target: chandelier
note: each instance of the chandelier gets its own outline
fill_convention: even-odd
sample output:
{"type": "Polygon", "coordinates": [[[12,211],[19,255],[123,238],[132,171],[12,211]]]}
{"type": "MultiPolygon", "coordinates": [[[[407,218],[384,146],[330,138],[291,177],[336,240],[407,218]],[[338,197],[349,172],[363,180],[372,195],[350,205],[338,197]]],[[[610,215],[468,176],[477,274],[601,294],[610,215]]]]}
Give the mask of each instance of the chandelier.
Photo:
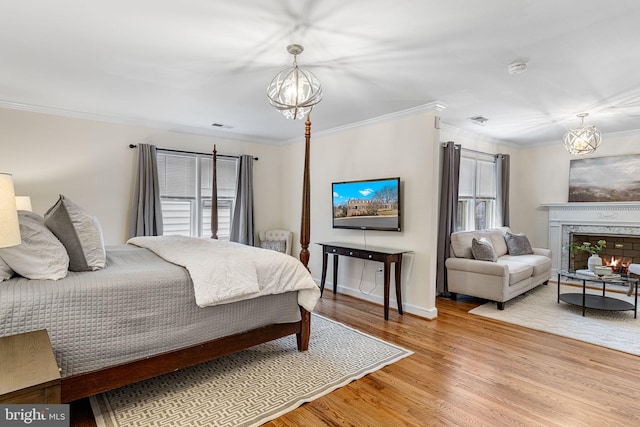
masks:
{"type": "Polygon", "coordinates": [[[313,107],[322,100],[322,89],[319,81],[314,74],[307,70],[299,68],[297,61],[297,56],[303,52],[304,48],[298,44],[292,44],[287,47],[287,51],[294,56],[293,67],[287,68],[278,73],[272,80],[267,89],[267,95],[272,106],[281,112],[287,119],[303,119],[308,116],[313,107]]]}
{"type": "Polygon", "coordinates": [[[581,113],[577,115],[581,120],[581,124],[580,128],[573,129],[568,131],[563,138],[565,147],[570,154],[577,155],[584,155],[592,153],[598,148],[601,142],[601,133],[594,125],[588,126],[584,126],[584,118],[588,116],[588,113],[581,113]]]}

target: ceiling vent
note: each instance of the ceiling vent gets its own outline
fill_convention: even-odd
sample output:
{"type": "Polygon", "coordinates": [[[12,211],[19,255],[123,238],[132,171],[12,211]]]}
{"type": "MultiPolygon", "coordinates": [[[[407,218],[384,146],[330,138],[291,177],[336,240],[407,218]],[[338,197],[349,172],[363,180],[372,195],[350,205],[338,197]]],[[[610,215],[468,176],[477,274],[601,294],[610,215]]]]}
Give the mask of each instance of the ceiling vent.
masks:
{"type": "Polygon", "coordinates": [[[488,119],[482,116],[476,116],[468,118],[474,123],[474,124],[482,126],[488,121],[488,119]]]}
{"type": "Polygon", "coordinates": [[[211,124],[212,127],[220,129],[231,129],[234,127],[232,126],[225,125],[221,123],[216,122],[211,124]]]}
{"type": "Polygon", "coordinates": [[[528,69],[528,65],[527,62],[523,61],[515,61],[508,66],[508,73],[511,75],[516,75],[524,73],[528,69]]]}

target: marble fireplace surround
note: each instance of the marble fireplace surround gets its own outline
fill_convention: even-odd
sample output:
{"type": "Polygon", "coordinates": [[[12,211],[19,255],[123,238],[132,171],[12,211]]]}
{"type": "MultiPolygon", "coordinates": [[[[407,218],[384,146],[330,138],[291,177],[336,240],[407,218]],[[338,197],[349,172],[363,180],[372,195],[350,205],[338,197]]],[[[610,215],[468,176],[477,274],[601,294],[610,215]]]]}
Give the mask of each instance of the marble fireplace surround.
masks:
{"type": "Polygon", "coordinates": [[[549,248],[552,252],[552,271],[554,275],[558,269],[567,269],[569,265],[569,249],[571,233],[606,235],[640,236],[640,202],[612,202],[608,203],[586,202],[576,202],[578,203],[542,204],[541,207],[547,208],[549,213],[548,218],[549,227],[548,232],[549,248]]]}

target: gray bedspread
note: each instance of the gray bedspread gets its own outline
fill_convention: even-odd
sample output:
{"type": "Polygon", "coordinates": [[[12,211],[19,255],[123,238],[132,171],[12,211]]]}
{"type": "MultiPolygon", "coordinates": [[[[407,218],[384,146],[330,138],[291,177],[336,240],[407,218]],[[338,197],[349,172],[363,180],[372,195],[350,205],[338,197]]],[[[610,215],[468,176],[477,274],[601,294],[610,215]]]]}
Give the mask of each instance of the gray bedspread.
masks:
{"type": "Polygon", "coordinates": [[[64,377],[134,360],[274,323],[294,322],[300,319],[296,292],[267,296],[223,305],[201,308],[196,306],[193,285],[187,271],[183,268],[165,261],[147,249],[130,246],[107,247],[107,269],[91,272],[70,272],[66,278],[58,281],[32,280],[17,277],[0,283],[0,337],[40,329],[47,329],[58,364],[64,377]]]}

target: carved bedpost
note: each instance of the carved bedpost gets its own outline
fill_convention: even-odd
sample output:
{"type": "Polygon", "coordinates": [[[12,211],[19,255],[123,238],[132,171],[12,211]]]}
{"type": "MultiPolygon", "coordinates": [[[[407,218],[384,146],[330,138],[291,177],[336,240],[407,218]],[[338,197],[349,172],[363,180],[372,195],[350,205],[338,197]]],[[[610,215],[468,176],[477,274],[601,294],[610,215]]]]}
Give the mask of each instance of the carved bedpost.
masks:
{"type": "Polygon", "coordinates": [[[212,189],[211,212],[211,239],[218,239],[217,233],[218,231],[218,215],[217,192],[217,156],[216,145],[214,144],[213,154],[212,173],[212,189]]]}
{"type": "Polygon", "coordinates": [[[310,337],[311,333],[310,329],[311,323],[310,316],[310,312],[301,307],[300,306],[301,318],[301,331],[296,334],[296,338],[298,351],[307,351],[309,347],[310,337]]]}
{"type": "Polygon", "coordinates": [[[308,248],[310,240],[310,173],[309,169],[310,149],[311,123],[309,114],[305,123],[305,156],[303,178],[302,209],[300,239],[301,249],[299,257],[304,266],[309,269],[308,265],[310,254],[308,248]]]}

